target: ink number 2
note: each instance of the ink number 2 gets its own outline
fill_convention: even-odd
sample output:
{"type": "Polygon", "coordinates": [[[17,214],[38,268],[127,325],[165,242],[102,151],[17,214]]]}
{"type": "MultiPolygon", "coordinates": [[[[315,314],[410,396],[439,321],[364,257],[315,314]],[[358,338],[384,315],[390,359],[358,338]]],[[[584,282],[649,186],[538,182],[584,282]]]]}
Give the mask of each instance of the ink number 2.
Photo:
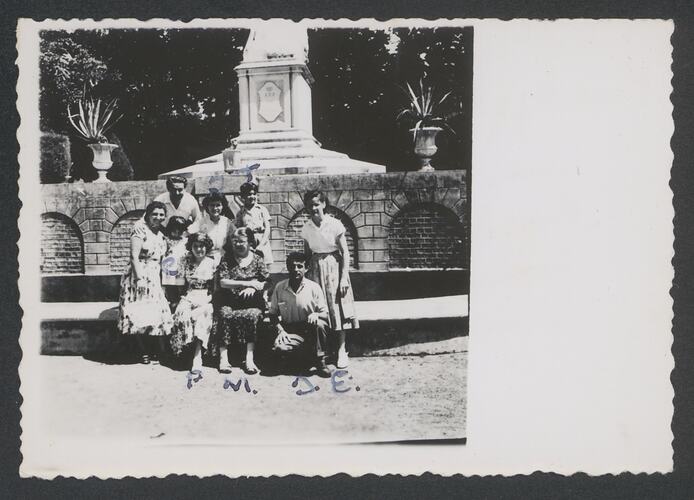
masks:
{"type": "Polygon", "coordinates": [[[188,372],[187,377],[187,384],[186,384],[188,389],[191,389],[193,385],[198,383],[198,382],[202,380],[203,376],[201,370],[196,369],[188,372]]]}

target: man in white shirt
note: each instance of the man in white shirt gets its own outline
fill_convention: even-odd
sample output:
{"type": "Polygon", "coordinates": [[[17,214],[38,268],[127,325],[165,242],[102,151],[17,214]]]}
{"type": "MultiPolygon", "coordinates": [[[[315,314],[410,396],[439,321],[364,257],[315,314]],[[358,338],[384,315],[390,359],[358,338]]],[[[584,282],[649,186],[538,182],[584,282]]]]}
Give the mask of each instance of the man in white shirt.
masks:
{"type": "Polygon", "coordinates": [[[155,201],[163,202],[166,207],[166,218],[163,224],[167,223],[169,218],[173,216],[179,216],[184,218],[190,224],[200,217],[201,212],[197,201],[192,195],[186,192],[187,178],[178,176],[171,176],[166,180],[167,192],[156,196],[155,201]]]}
{"type": "Polygon", "coordinates": [[[287,256],[286,263],[289,274],[289,278],[278,283],[273,292],[269,311],[270,321],[276,328],[277,336],[275,340],[273,349],[278,352],[288,354],[303,351],[312,359],[312,365],[316,367],[316,374],[321,377],[327,378],[332,375],[325,363],[325,352],[328,324],[328,310],[324,294],[320,286],[316,283],[305,278],[306,268],[306,257],[303,253],[293,252],[287,256]]]}

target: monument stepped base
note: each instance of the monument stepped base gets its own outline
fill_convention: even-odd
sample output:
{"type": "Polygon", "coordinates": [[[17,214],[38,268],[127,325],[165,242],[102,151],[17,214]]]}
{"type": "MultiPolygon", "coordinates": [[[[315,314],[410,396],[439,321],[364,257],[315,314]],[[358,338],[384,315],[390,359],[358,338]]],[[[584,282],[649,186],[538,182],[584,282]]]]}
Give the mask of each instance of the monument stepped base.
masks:
{"type": "MultiPolygon", "coordinates": [[[[322,174],[338,175],[372,173],[385,173],[385,166],[352,159],[343,154],[321,149],[297,150],[280,150],[266,149],[241,153],[240,166],[236,171],[241,175],[247,175],[241,171],[246,167],[257,163],[261,166],[255,172],[260,175],[322,174]]],[[[226,173],[222,153],[199,161],[193,165],[158,175],[161,180],[173,175],[191,178],[196,178],[228,174],[235,175],[235,169],[226,173]]]]}

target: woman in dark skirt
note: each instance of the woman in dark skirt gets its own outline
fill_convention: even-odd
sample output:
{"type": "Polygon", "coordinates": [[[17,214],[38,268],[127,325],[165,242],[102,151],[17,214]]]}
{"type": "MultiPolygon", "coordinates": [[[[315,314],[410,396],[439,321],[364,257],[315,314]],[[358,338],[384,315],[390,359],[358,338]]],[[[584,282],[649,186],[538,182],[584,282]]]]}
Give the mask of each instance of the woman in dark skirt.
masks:
{"type": "Polygon", "coordinates": [[[249,228],[241,228],[233,232],[230,240],[231,248],[227,249],[218,269],[218,289],[215,294],[214,341],[218,347],[220,356],[219,371],[223,373],[230,373],[231,369],[228,356],[228,349],[233,344],[246,344],[245,372],[251,375],[258,372],[254,359],[254,352],[257,328],[262,318],[265,305],[263,290],[269,276],[263,257],[253,251],[250,246],[255,236],[249,228]]]}

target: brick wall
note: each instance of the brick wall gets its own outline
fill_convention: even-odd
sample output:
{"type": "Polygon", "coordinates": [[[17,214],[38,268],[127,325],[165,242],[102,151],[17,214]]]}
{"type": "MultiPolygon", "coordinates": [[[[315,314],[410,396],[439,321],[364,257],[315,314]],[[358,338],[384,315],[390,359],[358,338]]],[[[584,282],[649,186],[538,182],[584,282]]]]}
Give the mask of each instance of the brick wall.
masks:
{"type": "Polygon", "coordinates": [[[446,208],[426,203],[412,205],[398,214],[392,221],[388,236],[389,262],[389,268],[460,268],[465,267],[464,258],[464,238],[463,229],[454,213],[446,208]]]}
{"type": "MultiPolygon", "coordinates": [[[[352,258],[359,271],[381,271],[403,267],[468,267],[467,258],[463,255],[468,232],[465,175],[460,171],[438,171],[431,173],[409,172],[347,175],[304,175],[260,176],[260,201],[270,212],[272,225],[271,242],[275,263],[270,271],[277,272],[283,271],[286,252],[303,246],[296,236],[304,220],[302,195],[309,189],[321,189],[329,198],[329,212],[337,215],[348,229],[348,241],[352,258]],[[416,226],[413,233],[410,226],[416,226]]],[[[151,200],[165,190],[165,180],[80,184],[54,184],[41,186],[45,214],[59,214],[74,223],[84,242],[84,271],[88,274],[107,274],[122,271],[127,260],[129,227],[151,200]]],[[[246,177],[224,175],[194,179],[187,187],[199,200],[213,188],[225,193],[233,212],[240,207],[238,192],[246,177]]],[[[69,256],[55,255],[55,261],[63,268],[78,273],[83,271],[68,266],[69,256]]],[[[48,225],[42,233],[42,246],[50,247],[50,241],[56,238],[48,225]]]]}
{"type": "MultiPolygon", "coordinates": [[[[128,181],[124,182],[56,184],[41,185],[41,195],[45,213],[57,213],[70,220],[77,226],[84,245],[84,268],[82,272],[89,274],[108,274],[112,272],[111,265],[112,252],[118,258],[122,248],[118,246],[119,229],[114,227],[121,217],[138,210],[142,211],[159,194],[165,191],[165,181],[128,181]],[[111,246],[112,238],[117,243],[112,250],[111,246]]],[[[42,248],[51,239],[52,233],[42,234],[42,248]]],[[[117,269],[120,264],[117,259],[115,265],[117,269]]]]}
{"type": "Polygon", "coordinates": [[[42,215],[41,226],[41,272],[45,274],[70,273],[82,273],[84,269],[83,243],[79,229],[72,219],[58,213],[47,213],[42,215]]]}

